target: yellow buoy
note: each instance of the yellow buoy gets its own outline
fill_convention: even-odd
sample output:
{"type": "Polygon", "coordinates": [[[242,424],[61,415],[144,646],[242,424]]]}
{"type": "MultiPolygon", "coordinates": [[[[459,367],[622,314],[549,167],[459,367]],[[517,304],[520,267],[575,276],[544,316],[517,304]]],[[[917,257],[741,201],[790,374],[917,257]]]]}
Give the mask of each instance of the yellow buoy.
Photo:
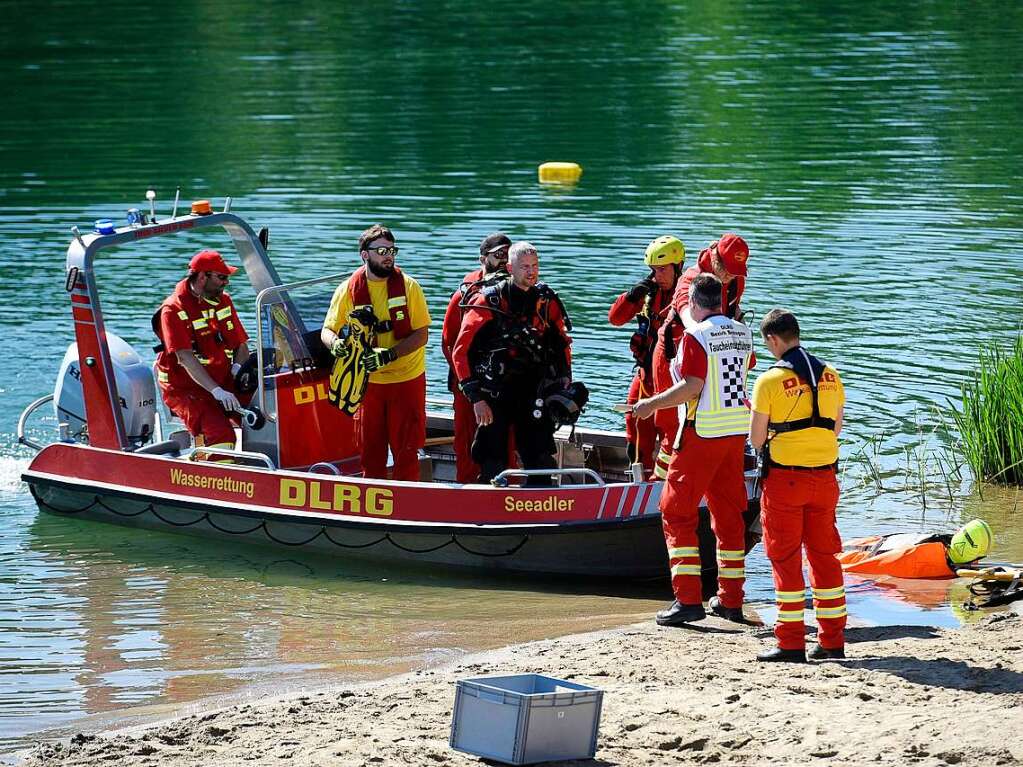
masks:
{"type": "Polygon", "coordinates": [[[538,168],[538,177],[540,183],[546,183],[569,184],[578,182],[582,174],[582,170],[581,166],[575,163],[565,162],[548,162],[541,164],[538,168]]]}

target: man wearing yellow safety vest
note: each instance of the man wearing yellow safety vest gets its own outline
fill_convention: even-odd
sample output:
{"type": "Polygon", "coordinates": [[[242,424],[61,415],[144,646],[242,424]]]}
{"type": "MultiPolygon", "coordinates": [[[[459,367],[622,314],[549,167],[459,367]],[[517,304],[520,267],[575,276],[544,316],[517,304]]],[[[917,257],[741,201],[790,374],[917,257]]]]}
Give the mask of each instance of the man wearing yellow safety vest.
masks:
{"type": "MultiPolygon", "coordinates": [[[[656,238],[646,248],[644,262],[651,272],[630,289],[618,296],[608,313],[609,322],[616,327],[637,319],[637,327],[630,340],[630,349],[635,361],[636,373],[630,386],[626,402],[631,405],[641,398],[655,393],[652,365],[653,353],[659,330],[670,307],[672,296],[681,273],[685,257],[685,247],[677,237],[667,235],[656,238]]],[[[630,461],[641,462],[646,475],[654,471],[654,455],[661,437],[653,419],[641,421],[628,412],[625,419],[626,432],[630,461]]]]}
{"type": "Polygon", "coordinates": [[[847,618],[842,569],[837,557],[843,547],[834,517],[839,491],[836,475],[838,455],[838,436],[843,424],[844,388],[836,370],[809,354],[801,345],[797,318],[788,310],[774,309],[765,315],[760,328],[766,346],[778,362],[758,379],[754,388],[750,437],[754,449],[764,448],[763,462],[762,521],[766,554],[771,562],[779,611],[774,631],[778,646],[756,656],[759,662],[806,662],[803,613],[806,599],[802,565],[802,550],[805,546],[818,625],[818,645],[808,654],[811,659],[844,658],[844,630],[847,618]]]}
{"type": "Polygon", "coordinates": [[[680,425],[660,502],[664,532],[669,555],[675,601],[670,607],[657,613],[656,623],[671,627],[702,619],[706,614],[702,603],[701,566],[697,533],[699,502],[706,495],[718,546],[718,594],[707,603],[712,612],[731,621],[742,621],[745,539],[743,512],[748,504],[744,479],[745,440],[749,422],[749,410],[745,387],[748,370],[754,363],[751,332],[745,325],[721,314],[721,281],[713,274],[695,276],[690,287],[689,306],[695,325],[686,330],[671,369],[675,384],[664,392],[636,403],[633,410],[637,418],[647,418],[657,410],[678,405],[680,425]]]}

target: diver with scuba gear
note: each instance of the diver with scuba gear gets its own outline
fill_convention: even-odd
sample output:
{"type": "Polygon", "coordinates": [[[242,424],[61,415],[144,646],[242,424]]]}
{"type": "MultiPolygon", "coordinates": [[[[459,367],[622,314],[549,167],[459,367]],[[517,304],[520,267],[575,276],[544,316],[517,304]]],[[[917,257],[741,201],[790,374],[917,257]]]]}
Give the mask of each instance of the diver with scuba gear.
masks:
{"type": "MultiPolygon", "coordinates": [[[[655,391],[652,367],[653,353],[658,333],[671,307],[672,296],[682,272],[685,256],[685,245],[675,236],[666,235],[654,239],[645,249],[644,262],[650,273],[630,289],[618,296],[608,313],[608,320],[614,326],[621,326],[636,319],[637,327],[630,340],[630,347],[635,363],[636,372],[629,388],[626,403],[631,405],[640,399],[651,396],[655,391]]],[[[655,425],[655,419],[639,420],[630,411],[625,416],[626,436],[630,462],[642,462],[645,475],[655,471],[655,452],[662,435],[655,425]]],[[[670,455],[662,456],[663,469],[666,469],[670,455]]]]}
{"type": "MultiPolygon", "coordinates": [[[[522,240],[510,246],[508,264],[509,278],[478,292],[465,306],[464,316],[452,353],[452,363],[461,391],[472,404],[478,426],[472,446],[472,457],[480,467],[479,482],[487,483],[509,466],[508,435],[514,431],[516,448],[525,470],[555,468],[553,435],[558,425],[546,405],[554,390],[571,391],[581,398],[586,388],[579,385],[571,389],[570,322],[557,292],[539,280],[539,259],[536,247],[522,240]]],[[[550,486],[550,477],[533,477],[530,485],[550,486]]]]}

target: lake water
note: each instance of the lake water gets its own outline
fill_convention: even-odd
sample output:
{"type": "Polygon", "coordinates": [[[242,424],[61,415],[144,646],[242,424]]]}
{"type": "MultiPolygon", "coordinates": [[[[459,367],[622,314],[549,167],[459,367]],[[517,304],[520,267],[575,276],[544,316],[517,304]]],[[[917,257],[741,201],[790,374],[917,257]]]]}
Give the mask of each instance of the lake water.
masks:
{"type": "MultiPolygon", "coordinates": [[[[475,262],[479,239],[496,228],[537,244],[544,278],[559,290],[574,317],[576,373],[594,392],[586,423],[620,429],[610,405],[622,398],[630,376],[627,329],[609,328],[605,314],[614,296],[643,276],[642,251],[649,239],[668,232],[683,238],[691,257],[725,230],[741,233],[752,246],[747,305],[759,316],[777,304],[797,310],[808,346],[841,370],[848,392],[840,524],[843,534],[950,529],[970,515],[987,518],[999,536],[994,559],[1023,561],[1018,490],[977,489],[955,473],[940,413],[974,365],[980,343],[1012,341],[1023,322],[1023,131],[1023,6],[988,3],[676,3],[499,1],[466,10],[441,2],[282,6],[236,1],[160,5],[15,2],[6,3],[0,55],[4,107],[0,121],[0,525],[0,750],[30,741],[41,729],[77,727],[111,712],[145,713],[215,695],[341,678],[366,679],[482,648],[645,618],[666,594],[446,576],[441,573],[355,569],[341,563],[40,516],[19,477],[30,455],[15,444],[15,424],[26,403],[52,390],[59,361],[73,337],[62,272],[70,228],[145,206],[145,189],[156,188],[162,217],[180,185],[183,202],[206,197],[272,230],[271,256],[286,281],[354,269],[358,232],[379,220],[396,230],[402,266],[422,282],[435,320],[428,372],[431,396],[444,396],[445,367],[436,342],[446,298],[475,262]],[[536,165],[549,159],[579,162],[585,175],[573,189],[541,188],[536,165]]],[[[150,313],[180,277],[191,252],[215,241],[185,237],[108,257],[100,275],[109,327],[148,355],[150,313]]],[[[877,621],[956,624],[964,595],[947,584],[909,589],[859,583],[851,588],[852,612],[877,621]]],[[[749,564],[751,598],[771,600],[770,573],[759,549],[749,564]]],[[[251,289],[234,286],[238,305],[252,307],[251,289]]]]}

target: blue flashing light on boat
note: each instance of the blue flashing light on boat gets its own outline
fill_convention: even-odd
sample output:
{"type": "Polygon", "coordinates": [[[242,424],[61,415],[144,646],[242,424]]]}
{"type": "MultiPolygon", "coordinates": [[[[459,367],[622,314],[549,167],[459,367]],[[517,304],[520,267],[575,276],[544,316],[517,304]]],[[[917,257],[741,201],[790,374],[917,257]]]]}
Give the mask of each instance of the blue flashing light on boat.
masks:
{"type": "Polygon", "coordinates": [[[95,220],[94,229],[96,233],[103,235],[115,234],[115,225],[111,220],[105,219],[95,220]]]}

